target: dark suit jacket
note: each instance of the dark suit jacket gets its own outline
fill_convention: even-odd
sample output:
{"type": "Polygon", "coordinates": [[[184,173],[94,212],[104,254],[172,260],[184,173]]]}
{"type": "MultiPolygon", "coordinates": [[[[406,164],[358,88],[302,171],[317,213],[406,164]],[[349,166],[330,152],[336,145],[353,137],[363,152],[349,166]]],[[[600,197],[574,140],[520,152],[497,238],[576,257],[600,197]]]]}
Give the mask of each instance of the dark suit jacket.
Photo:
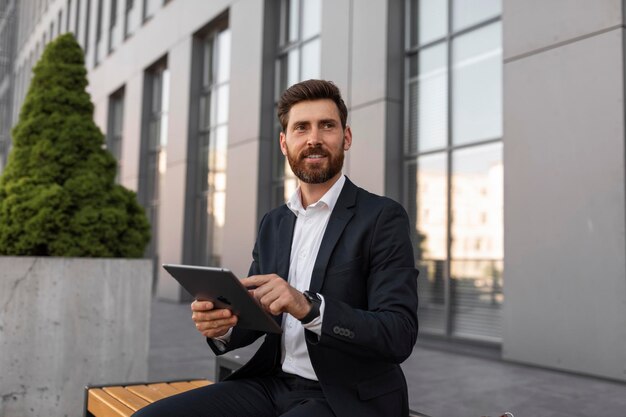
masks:
{"type": "MultiPolygon", "coordinates": [[[[337,417],[408,416],[408,398],[406,381],[399,365],[411,354],[418,333],[417,310],[417,274],[409,232],[409,224],[406,212],[399,204],[387,198],[374,195],[357,187],[347,178],[328,223],[316,260],[311,279],[310,290],[324,295],[325,304],[321,337],[305,329],[305,336],[311,362],[328,401],[337,417]]],[[[249,275],[276,273],[287,280],[289,269],[291,246],[296,216],[284,205],[271,211],[262,218],[249,275]]],[[[231,376],[230,380],[270,374],[280,365],[281,335],[267,335],[265,341],[251,360],[231,376]]],[[[250,344],[264,333],[234,327],[227,347],[228,351],[250,344]]],[[[222,353],[209,341],[216,354],[222,353]]],[[[281,315],[275,318],[280,325],[281,315]]]]}

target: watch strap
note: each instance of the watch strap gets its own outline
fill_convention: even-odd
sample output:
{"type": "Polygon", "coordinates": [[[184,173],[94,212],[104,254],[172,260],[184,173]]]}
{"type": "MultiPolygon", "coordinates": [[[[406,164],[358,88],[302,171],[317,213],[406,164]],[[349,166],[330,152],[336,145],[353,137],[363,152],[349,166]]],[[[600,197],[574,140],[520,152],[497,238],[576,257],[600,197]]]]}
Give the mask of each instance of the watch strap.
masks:
{"type": "Polygon", "coordinates": [[[311,306],[311,308],[308,314],[299,321],[303,324],[307,324],[316,318],[320,316],[320,312],[321,300],[319,296],[315,293],[310,292],[306,290],[303,294],[311,306]]]}

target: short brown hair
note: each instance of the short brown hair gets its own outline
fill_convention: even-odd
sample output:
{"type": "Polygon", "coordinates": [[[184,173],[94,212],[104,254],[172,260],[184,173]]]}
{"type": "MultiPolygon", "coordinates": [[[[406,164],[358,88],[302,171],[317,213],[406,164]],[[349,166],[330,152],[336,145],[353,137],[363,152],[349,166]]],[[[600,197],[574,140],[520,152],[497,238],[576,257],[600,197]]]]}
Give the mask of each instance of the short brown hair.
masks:
{"type": "Polygon", "coordinates": [[[310,79],[293,85],[283,92],[278,103],[277,115],[284,132],[286,130],[289,118],[289,110],[296,104],[301,102],[322,99],[331,99],[337,106],[342,126],[345,130],[346,127],[348,112],[347,108],[341,96],[340,90],[333,82],[324,80],[310,79]]]}

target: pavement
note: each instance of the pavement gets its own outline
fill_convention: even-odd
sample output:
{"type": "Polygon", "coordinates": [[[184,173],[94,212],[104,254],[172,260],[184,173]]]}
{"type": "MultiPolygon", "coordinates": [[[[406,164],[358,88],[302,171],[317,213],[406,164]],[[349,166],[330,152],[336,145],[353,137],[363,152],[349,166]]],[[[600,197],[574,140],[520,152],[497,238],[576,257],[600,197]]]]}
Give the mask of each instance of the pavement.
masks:
{"type": "MultiPolygon", "coordinates": [[[[626,417],[626,383],[618,382],[507,362],[499,359],[499,350],[481,347],[444,343],[421,337],[410,358],[402,364],[409,388],[410,408],[433,417],[498,417],[509,411],[516,417],[626,417]]],[[[152,304],[151,339],[149,362],[149,377],[150,381],[195,378],[215,379],[215,356],[192,324],[189,305],[156,300],[152,304]]]]}

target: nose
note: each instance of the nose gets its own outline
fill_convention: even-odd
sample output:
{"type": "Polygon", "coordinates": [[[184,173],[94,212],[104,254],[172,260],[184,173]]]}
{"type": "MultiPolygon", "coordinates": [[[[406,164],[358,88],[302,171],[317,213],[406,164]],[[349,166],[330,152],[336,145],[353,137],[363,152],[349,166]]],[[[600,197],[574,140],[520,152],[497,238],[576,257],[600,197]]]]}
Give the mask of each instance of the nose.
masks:
{"type": "Polygon", "coordinates": [[[310,132],[307,138],[307,144],[312,147],[317,146],[322,143],[321,142],[321,138],[320,131],[317,127],[313,127],[310,131],[310,132]]]}

